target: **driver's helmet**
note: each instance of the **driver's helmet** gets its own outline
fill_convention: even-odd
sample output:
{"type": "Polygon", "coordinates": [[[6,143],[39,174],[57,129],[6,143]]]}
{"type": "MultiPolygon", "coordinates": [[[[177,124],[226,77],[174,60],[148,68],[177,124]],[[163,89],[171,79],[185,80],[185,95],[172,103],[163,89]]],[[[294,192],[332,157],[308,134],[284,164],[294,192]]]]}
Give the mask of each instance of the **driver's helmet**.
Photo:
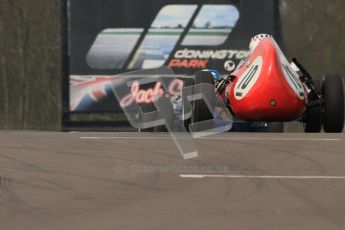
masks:
{"type": "Polygon", "coordinates": [[[211,73],[212,74],[215,81],[217,81],[221,79],[222,77],[222,76],[218,70],[214,69],[205,69],[201,71],[206,71],[211,73]]]}
{"type": "Polygon", "coordinates": [[[257,35],[253,37],[252,38],[249,45],[250,53],[252,53],[260,42],[265,38],[272,38],[270,39],[274,38],[270,35],[268,34],[261,34],[257,35]]]}

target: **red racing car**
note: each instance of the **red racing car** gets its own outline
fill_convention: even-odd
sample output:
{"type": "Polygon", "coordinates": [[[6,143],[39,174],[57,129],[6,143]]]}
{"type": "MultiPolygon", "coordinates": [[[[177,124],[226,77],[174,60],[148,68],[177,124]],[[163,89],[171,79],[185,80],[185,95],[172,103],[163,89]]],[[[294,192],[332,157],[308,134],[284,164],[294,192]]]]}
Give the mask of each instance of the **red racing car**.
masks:
{"type": "MultiPolygon", "coordinates": [[[[287,122],[297,120],[303,123],[305,132],[320,132],[323,126],[324,132],[342,132],[344,124],[344,96],[343,81],[342,77],[336,74],[329,74],[323,79],[321,89],[315,85],[310,75],[295,58],[290,64],[275,41],[270,35],[265,34],[261,34],[252,38],[250,45],[250,53],[249,57],[242,61],[236,68],[233,62],[229,61],[225,63],[225,68],[231,73],[219,79],[215,79],[213,75],[208,72],[203,71],[198,73],[195,80],[195,84],[204,83],[213,83],[220,96],[236,119],[251,122],[287,122]]],[[[193,113],[197,121],[212,119],[212,115],[208,112],[207,106],[201,102],[195,102],[193,113]]]]}

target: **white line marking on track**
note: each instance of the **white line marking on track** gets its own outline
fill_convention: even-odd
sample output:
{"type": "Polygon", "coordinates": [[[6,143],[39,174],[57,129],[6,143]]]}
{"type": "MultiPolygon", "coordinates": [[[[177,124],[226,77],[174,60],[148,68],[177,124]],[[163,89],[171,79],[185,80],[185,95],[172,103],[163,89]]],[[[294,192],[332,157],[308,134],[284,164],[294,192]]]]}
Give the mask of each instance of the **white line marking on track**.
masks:
{"type": "Polygon", "coordinates": [[[201,139],[220,140],[269,140],[294,141],[338,141],[343,139],[333,138],[262,138],[258,137],[258,138],[253,137],[255,138],[247,137],[249,138],[243,137],[239,137],[219,138],[215,137],[217,138],[198,138],[201,139]]]}
{"type": "MultiPolygon", "coordinates": [[[[204,137],[200,138],[195,138],[198,139],[219,140],[258,140],[287,141],[340,141],[344,139],[334,138],[272,138],[266,137],[268,138],[262,137],[264,138],[256,137],[247,137],[249,138],[243,137],[207,137],[204,137]]],[[[80,139],[98,140],[101,139],[171,139],[171,137],[158,137],[160,136],[154,137],[119,137],[121,136],[115,137],[97,137],[92,136],[88,137],[80,137],[80,139]]]]}
{"type": "Polygon", "coordinates": [[[194,178],[198,179],[209,178],[228,178],[239,179],[243,178],[248,179],[286,179],[299,180],[318,179],[333,179],[331,180],[338,179],[345,179],[345,176],[317,176],[319,175],[313,176],[293,176],[273,175],[211,175],[213,174],[208,175],[188,174],[180,174],[180,177],[183,178],[193,179],[194,178]]]}

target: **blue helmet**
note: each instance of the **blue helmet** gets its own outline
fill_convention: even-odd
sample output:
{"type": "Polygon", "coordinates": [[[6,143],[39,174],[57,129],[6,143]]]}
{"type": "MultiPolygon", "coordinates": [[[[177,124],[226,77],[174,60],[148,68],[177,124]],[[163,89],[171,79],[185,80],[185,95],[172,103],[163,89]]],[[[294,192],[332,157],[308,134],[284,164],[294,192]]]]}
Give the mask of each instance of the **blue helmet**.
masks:
{"type": "Polygon", "coordinates": [[[215,81],[217,81],[221,79],[222,77],[222,76],[218,70],[214,69],[205,69],[201,71],[206,71],[211,73],[213,76],[215,81]]]}

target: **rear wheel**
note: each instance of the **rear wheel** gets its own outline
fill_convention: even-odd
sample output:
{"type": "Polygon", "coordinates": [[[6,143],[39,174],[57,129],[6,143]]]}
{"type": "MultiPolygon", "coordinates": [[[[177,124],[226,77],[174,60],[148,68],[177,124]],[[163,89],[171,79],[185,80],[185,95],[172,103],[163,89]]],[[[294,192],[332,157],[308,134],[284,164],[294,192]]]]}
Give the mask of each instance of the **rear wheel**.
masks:
{"type": "Polygon", "coordinates": [[[323,123],[324,131],[326,132],[337,133],[342,132],[344,124],[344,91],[343,80],[341,76],[337,74],[330,74],[326,76],[322,85],[322,92],[324,100],[323,123]]]}
{"type": "MultiPolygon", "coordinates": [[[[184,88],[186,88],[194,85],[194,80],[191,78],[187,78],[185,79],[184,80],[184,88]]],[[[190,128],[188,127],[191,122],[191,117],[187,119],[184,119],[184,125],[187,130],[190,128]]],[[[183,101],[183,107],[184,107],[182,112],[185,113],[185,107],[186,109],[185,104],[186,102],[183,101]]]]}
{"type": "MultiPolygon", "coordinates": [[[[166,125],[161,125],[159,126],[153,127],[140,130],[143,132],[168,132],[168,130],[166,127],[166,125]]],[[[145,113],[157,111],[155,106],[154,103],[148,103],[150,104],[145,103],[141,105],[143,113],[145,113]]],[[[174,114],[172,110],[169,114],[170,116],[165,118],[167,123],[168,121],[171,126],[173,123],[173,116],[174,114]]]]}
{"type": "MultiPolygon", "coordinates": [[[[192,119],[193,123],[213,119],[213,115],[210,111],[204,100],[198,100],[193,103],[193,112],[192,119]]],[[[213,74],[207,71],[201,71],[196,74],[195,83],[197,85],[203,83],[214,84],[214,79],[213,74]]],[[[210,94],[214,93],[214,91],[210,92],[205,91],[210,89],[208,88],[204,90],[201,91],[203,92],[210,93],[210,94]]],[[[214,104],[214,101],[210,101],[211,106],[215,105],[214,104]]],[[[212,97],[211,100],[214,100],[214,97],[212,97]]]]}
{"type": "Polygon", "coordinates": [[[315,106],[307,108],[305,118],[305,126],[304,128],[305,132],[310,133],[318,133],[321,131],[322,125],[322,112],[321,105],[316,105],[318,106],[315,106]]]}

